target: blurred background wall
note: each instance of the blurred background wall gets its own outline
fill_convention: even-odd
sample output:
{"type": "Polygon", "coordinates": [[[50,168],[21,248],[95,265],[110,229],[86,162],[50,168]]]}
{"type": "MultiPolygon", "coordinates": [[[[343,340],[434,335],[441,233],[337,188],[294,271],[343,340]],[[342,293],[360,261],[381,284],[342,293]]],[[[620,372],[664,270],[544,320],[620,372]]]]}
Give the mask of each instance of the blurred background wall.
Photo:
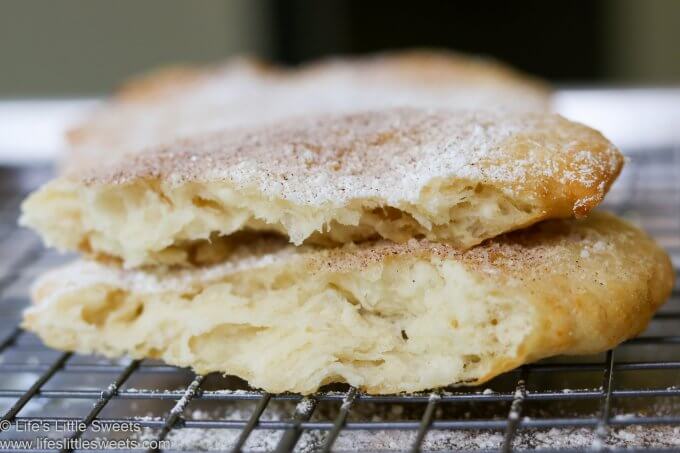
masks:
{"type": "Polygon", "coordinates": [[[0,0],[0,96],[92,94],[108,91],[125,77],[160,65],[176,62],[204,62],[217,60],[239,53],[270,54],[269,15],[269,3],[257,0],[0,0]]]}
{"type": "Polygon", "coordinates": [[[553,0],[481,1],[239,0],[0,0],[0,97],[91,95],[110,91],[123,78],[163,64],[178,62],[209,62],[245,52],[291,64],[330,54],[353,54],[400,47],[435,46],[491,55],[560,84],[680,84],[680,0],[553,0]]]}

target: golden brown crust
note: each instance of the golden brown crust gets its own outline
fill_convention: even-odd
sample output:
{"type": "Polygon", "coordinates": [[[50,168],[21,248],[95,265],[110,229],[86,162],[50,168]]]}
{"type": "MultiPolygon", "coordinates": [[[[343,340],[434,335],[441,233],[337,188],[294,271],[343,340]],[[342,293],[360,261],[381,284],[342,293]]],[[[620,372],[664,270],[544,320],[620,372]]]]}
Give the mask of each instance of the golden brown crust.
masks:
{"type": "Polygon", "coordinates": [[[445,50],[421,49],[410,49],[412,50],[384,52],[362,57],[350,58],[331,58],[310,64],[298,73],[303,77],[313,77],[336,72],[351,71],[355,74],[357,79],[395,83],[414,84],[428,87],[455,84],[477,86],[501,86],[523,88],[545,97],[545,110],[549,108],[549,101],[551,90],[548,84],[541,80],[516,70],[493,59],[479,56],[472,56],[445,50]]]}
{"type": "Polygon", "coordinates": [[[450,51],[426,49],[413,49],[399,52],[386,52],[351,58],[328,58],[287,70],[266,61],[252,57],[237,57],[215,66],[185,65],[169,65],[131,78],[123,83],[114,94],[112,99],[116,101],[157,101],[160,95],[178,94],[192,89],[194,84],[221,77],[231,71],[248,67],[257,75],[293,79],[309,79],[322,78],[345,72],[351,73],[359,80],[371,79],[387,83],[392,81],[429,87],[438,85],[445,86],[455,83],[475,85],[492,85],[526,87],[544,95],[547,103],[552,89],[543,81],[489,58],[465,55],[450,51]]]}
{"type": "Polygon", "coordinates": [[[227,73],[246,69],[262,76],[275,74],[279,69],[267,62],[253,57],[236,57],[224,63],[212,66],[188,65],[173,65],[153,70],[148,73],[133,77],[122,84],[115,93],[113,99],[119,102],[152,102],[160,100],[162,96],[172,95],[178,92],[190,90],[196,85],[215,77],[219,77],[227,73]]]}
{"type": "Polygon", "coordinates": [[[160,68],[138,76],[135,76],[124,82],[116,91],[114,98],[117,102],[151,102],[155,100],[159,100],[162,96],[172,94],[174,91],[190,89],[193,84],[199,83],[209,77],[214,70],[188,65],[181,65],[180,64],[160,68]]]}

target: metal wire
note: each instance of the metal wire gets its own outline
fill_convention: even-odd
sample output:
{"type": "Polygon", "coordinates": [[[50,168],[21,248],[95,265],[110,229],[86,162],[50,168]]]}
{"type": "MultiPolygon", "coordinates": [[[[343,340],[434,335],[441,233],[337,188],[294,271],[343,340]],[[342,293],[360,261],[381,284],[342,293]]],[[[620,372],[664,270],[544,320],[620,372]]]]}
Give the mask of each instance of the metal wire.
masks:
{"type": "Polygon", "coordinates": [[[269,393],[263,392],[259,402],[253,413],[241,432],[233,448],[233,452],[239,453],[241,452],[248,438],[251,433],[259,423],[259,419],[269,403],[271,397],[269,393]]]}
{"type": "MultiPolygon", "coordinates": [[[[183,423],[182,415],[190,401],[195,397],[203,381],[204,377],[199,375],[198,374],[187,388],[182,397],[175,405],[170,412],[164,423],[157,440],[161,441],[165,439],[170,431],[177,425],[183,423]]],[[[155,452],[158,449],[154,449],[155,452]]]]}
{"type": "Polygon", "coordinates": [[[333,427],[326,439],[325,443],[323,447],[323,452],[330,453],[334,443],[341,431],[345,426],[347,417],[352,406],[357,396],[357,389],[351,386],[347,393],[344,397],[338,414],[333,424],[333,427]]]}
{"type": "MultiPolygon", "coordinates": [[[[132,374],[139,367],[139,361],[136,360],[131,362],[111,384],[105,390],[101,392],[101,395],[88,414],[76,428],[72,435],[68,439],[73,441],[81,437],[83,434],[96,418],[105,406],[116,394],[119,388],[132,374]]],[[[67,451],[71,451],[71,449],[64,449],[67,451]]]]}
{"type": "Polygon", "coordinates": [[[438,392],[433,392],[430,396],[424,413],[420,423],[420,425],[411,450],[414,453],[420,452],[423,441],[433,421],[436,405],[440,398],[438,392]]]}
{"type": "Polygon", "coordinates": [[[507,427],[502,448],[503,453],[511,452],[512,450],[513,441],[520,423],[520,417],[522,412],[524,399],[526,398],[526,383],[528,376],[527,366],[523,366],[521,369],[520,377],[517,383],[514,396],[508,415],[507,427]]]}
{"type": "Polygon", "coordinates": [[[614,355],[612,350],[607,352],[603,376],[602,391],[602,395],[600,409],[600,420],[598,424],[596,432],[600,443],[604,443],[606,437],[609,431],[610,414],[614,371],[614,355]]]}
{"type": "Polygon", "coordinates": [[[313,397],[304,397],[296,406],[292,424],[287,428],[275,449],[276,453],[285,453],[293,450],[303,430],[302,426],[304,422],[309,420],[317,405],[317,400],[313,397]]]}
{"type": "MultiPolygon", "coordinates": [[[[238,433],[229,449],[235,452],[247,451],[254,434],[266,429],[282,433],[272,448],[281,453],[294,450],[303,436],[316,430],[325,433],[317,448],[325,452],[333,451],[342,436],[368,431],[410,432],[414,436],[400,448],[416,452],[425,449],[429,432],[504,432],[498,451],[512,452],[522,432],[533,429],[586,428],[599,440],[590,447],[594,450],[604,445],[611,431],[622,427],[655,425],[680,426],[680,404],[666,412],[658,411],[658,401],[680,401],[680,292],[676,288],[668,305],[656,316],[651,329],[642,337],[630,340],[599,358],[573,358],[528,364],[498,380],[486,385],[494,390],[456,388],[405,395],[367,395],[348,385],[306,397],[293,394],[273,395],[236,384],[231,393],[210,388],[210,376],[188,375],[186,370],[147,361],[115,362],[50,351],[18,326],[21,307],[27,303],[27,289],[17,283],[58,261],[54,254],[43,249],[35,236],[15,226],[19,202],[32,186],[12,187],[0,179],[0,253],[12,263],[0,269],[0,401],[6,401],[1,420],[11,422],[8,428],[0,424],[0,439],[22,437],[15,429],[22,423],[79,423],[62,437],[73,440],[87,437],[95,424],[133,423],[155,432],[155,440],[169,439],[173,432],[187,429],[230,430],[238,433]],[[190,406],[215,402],[226,408],[250,402],[255,407],[250,415],[237,419],[220,417],[192,418],[190,406]],[[65,408],[56,414],[41,413],[41,406],[61,408],[64,401],[89,402],[93,405],[81,413],[65,408]],[[406,408],[397,419],[366,417],[365,406],[384,411],[397,406],[406,408]],[[264,417],[274,403],[295,405],[287,418],[264,417]],[[171,404],[156,417],[144,417],[146,409],[171,404]],[[624,417],[616,416],[623,405],[635,405],[635,413],[624,417]],[[153,380],[153,388],[134,389],[133,382],[153,380]],[[659,373],[663,373],[663,385],[654,385],[659,373]],[[181,387],[167,384],[181,379],[186,383],[181,387]],[[568,389],[564,382],[585,383],[568,389]],[[559,408],[546,416],[539,410],[559,408]],[[322,405],[331,405],[335,411],[322,411],[322,405]],[[578,407],[564,411],[562,405],[578,407]]],[[[680,258],[680,169],[677,150],[665,149],[633,156],[617,194],[609,208],[637,220],[666,247],[676,261],[680,258]]],[[[14,170],[12,181],[21,179],[14,170]]],[[[29,181],[41,180],[31,175],[29,181]]]]}

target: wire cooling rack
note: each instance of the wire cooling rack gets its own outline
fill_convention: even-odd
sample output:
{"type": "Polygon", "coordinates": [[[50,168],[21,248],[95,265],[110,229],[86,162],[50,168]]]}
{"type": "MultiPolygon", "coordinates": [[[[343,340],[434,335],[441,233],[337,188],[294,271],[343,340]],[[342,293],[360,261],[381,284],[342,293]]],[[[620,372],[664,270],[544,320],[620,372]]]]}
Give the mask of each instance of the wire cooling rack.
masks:
{"type": "MultiPolygon", "coordinates": [[[[119,448],[173,451],[207,449],[234,451],[424,451],[599,450],[680,450],[680,295],[676,289],[643,335],[603,354],[583,357],[560,357],[525,366],[497,378],[481,387],[440,389],[431,393],[387,396],[367,396],[348,386],[333,386],[307,398],[292,394],[274,395],[248,388],[242,380],[214,375],[202,376],[154,361],[111,360],[50,350],[19,326],[21,311],[28,302],[28,286],[38,273],[66,259],[42,247],[34,234],[15,226],[19,203],[26,193],[49,176],[46,169],[0,170],[0,411],[0,449],[27,448],[69,450],[119,448]]],[[[680,149],[669,148],[633,154],[624,172],[607,199],[608,208],[643,226],[670,252],[676,265],[680,259],[680,149]]]]}

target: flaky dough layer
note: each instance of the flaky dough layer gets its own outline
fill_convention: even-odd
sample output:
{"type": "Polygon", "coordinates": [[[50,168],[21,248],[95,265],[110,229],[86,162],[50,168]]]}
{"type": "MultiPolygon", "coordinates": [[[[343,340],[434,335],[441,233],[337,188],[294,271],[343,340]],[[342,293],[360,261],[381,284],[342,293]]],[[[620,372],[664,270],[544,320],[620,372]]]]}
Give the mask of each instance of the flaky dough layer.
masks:
{"type": "Polygon", "coordinates": [[[414,240],[401,244],[381,242],[330,250],[291,246],[274,239],[263,239],[235,251],[230,261],[202,270],[132,271],[81,261],[44,275],[33,289],[34,305],[25,312],[23,326],[39,335],[50,347],[81,352],[157,358],[176,365],[193,367],[199,373],[217,371],[238,376],[267,391],[309,393],[330,382],[347,382],[369,393],[416,391],[440,386],[478,384],[522,364],[557,354],[586,354],[604,351],[641,332],[672,289],[673,272],[667,255],[644,233],[609,214],[595,213],[585,220],[549,221],[487,242],[464,253],[449,246],[414,240]]]}
{"type": "Polygon", "coordinates": [[[312,116],[258,128],[224,132],[178,142],[107,165],[89,167],[62,177],[46,185],[24,203],[22,223],[36,229],[50,246],[121,260],[126,267],[166,264],[177,265],[204,264],[224,259],[229,250],[222,239],[245,230],[279,232],[295,243],[335,244],[381,238],[402,242],[413,237],[446,243],[463,250],[491,237],[550,218],[582,217],[600,203],[624,163],[619,151],[597,131],[555,115],[464,111],[439,111],[399,108],[345,115],[312,116]]]}

